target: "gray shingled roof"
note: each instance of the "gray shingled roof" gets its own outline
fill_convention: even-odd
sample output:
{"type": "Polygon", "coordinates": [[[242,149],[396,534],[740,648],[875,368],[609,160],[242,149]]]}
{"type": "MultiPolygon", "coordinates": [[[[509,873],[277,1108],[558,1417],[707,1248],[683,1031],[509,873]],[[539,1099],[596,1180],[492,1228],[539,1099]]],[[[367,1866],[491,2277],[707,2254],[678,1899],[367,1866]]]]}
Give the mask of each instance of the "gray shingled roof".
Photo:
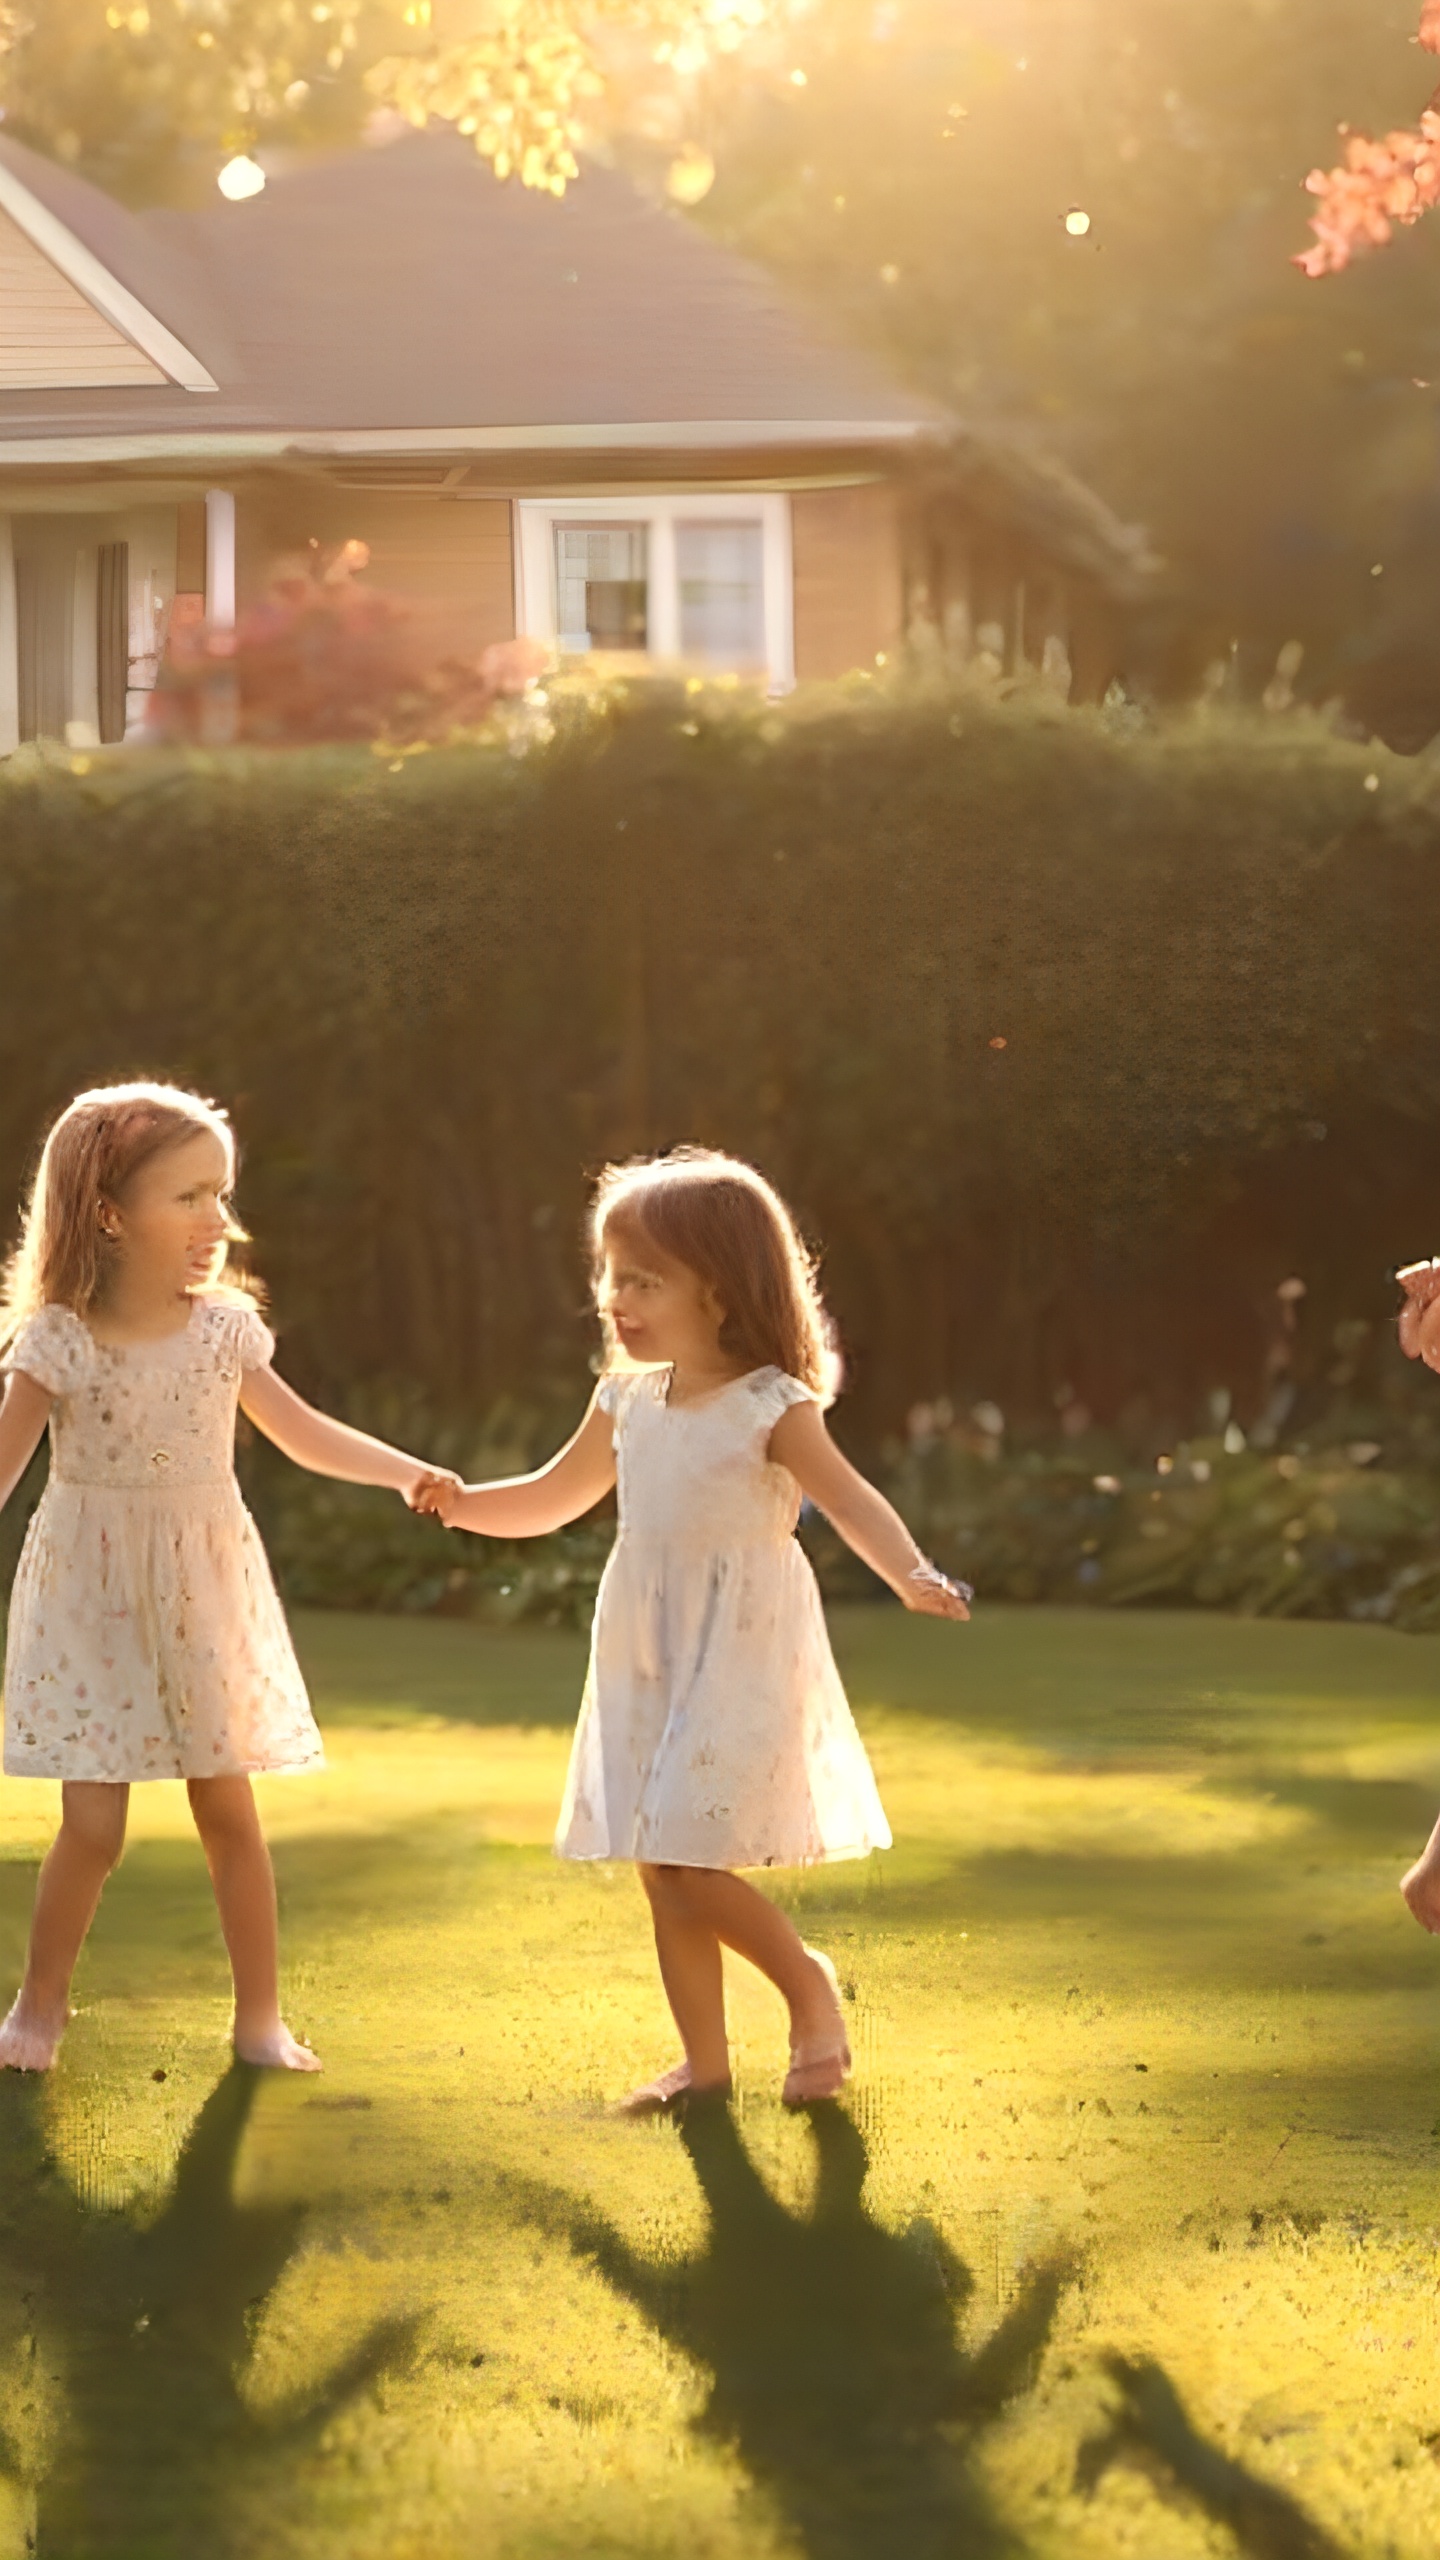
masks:
{"type": "Polygon", "coordinates": [[[18,440],[141,434],[303,436],[346,429],[372,450],[414,431],[552,429],[574,446],[585,428],[666,425],[721,428],[724,443],[752,424],[782,442],[847,427],[854,441],[906,439],[942,422],[935,410],[893,384],[879,367],[827,343],[763,274],[605,169],[589,167],[561,200],[500,181],[456,133],[434,130],[292,170],[249,201],[192,211],[129,212],[87,182],[3,137],[0,159],[214,374],[217,394],[166,387],[11,392],[0,397],[0,437],[12,453],[18,440]]]}

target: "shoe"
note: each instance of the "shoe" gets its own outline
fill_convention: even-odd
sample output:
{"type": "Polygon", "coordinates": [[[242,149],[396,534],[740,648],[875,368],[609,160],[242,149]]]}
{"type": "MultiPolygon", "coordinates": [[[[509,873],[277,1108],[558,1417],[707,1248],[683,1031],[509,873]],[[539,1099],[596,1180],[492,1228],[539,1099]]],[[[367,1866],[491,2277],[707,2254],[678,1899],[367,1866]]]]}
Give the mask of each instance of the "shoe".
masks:
{"type": "Polygon", "coordinates": [[[652,2081],[631,2092],[616,2108],[616,2114],[625,2118],[641,2118],[674,2113],[692,2098],[729,2100],[732,2085],[729,2079],[695,2092],[689,2062],[682,2061],[652,2081]]]}
{"type": "Polygon", "coordinates": [[[782,2088],[782,2103],[792,2107],[835,2098],[842,2093],[850,2066],[849,2048],[842,2048],[804,2063],[792,2062],[782,2088]]]}
{"type": "Polygon", "coordinates": [[[806,1945],[805,1952],[827,1979],[835,2002],[840,2033],[838,2042],[829,2052],[798,2062],[792,2049],[789,2069],[782,2090],[782,2103],[794,2106],[839,2096],[852,2067],[852,2057],[844,2022],[840,1988],[833,1964],[822,1951],[806,1945]]]}
{"type": "Polygon", "coordinates": [[[842,1996],[839,1981],[833,1963],[823,1951],[806,1945],[804,1951],[822,1972],[830,1988],[835,2004],[840,2030],[839,2050],[846,2074],[851,2070],[852,2058],[844,2018],[842,1996]]]}

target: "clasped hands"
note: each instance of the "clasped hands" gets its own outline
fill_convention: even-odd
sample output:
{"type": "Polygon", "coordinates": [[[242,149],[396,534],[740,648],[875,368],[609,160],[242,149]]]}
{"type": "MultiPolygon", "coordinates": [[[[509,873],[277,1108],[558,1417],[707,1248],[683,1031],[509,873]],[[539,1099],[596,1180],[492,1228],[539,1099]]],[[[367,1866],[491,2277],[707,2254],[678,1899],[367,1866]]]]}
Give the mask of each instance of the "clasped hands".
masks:
{"type": "Polygon", "coordinates": [[[1405,1303],[1399,1316],[1398,1333],[1401,1349],[1411,1358],[1421,1357],[1430,1367],[1440,1367],[1440,1324],[1429,1320],[1440,1292],[1440,1261],[1421,1261],[1399,1270],[1395,1278],[1405,1293],[1405,1303]]]}
{"type": "Polygon", "coordinates": [[[455,1504],[464,1489],[464,1480],[453,1469],[425,1468],[403,1491],[403,1497],[408,1507],[415,1513],[437,1517],[447,1528],[452,1525],[455,1504]]]}

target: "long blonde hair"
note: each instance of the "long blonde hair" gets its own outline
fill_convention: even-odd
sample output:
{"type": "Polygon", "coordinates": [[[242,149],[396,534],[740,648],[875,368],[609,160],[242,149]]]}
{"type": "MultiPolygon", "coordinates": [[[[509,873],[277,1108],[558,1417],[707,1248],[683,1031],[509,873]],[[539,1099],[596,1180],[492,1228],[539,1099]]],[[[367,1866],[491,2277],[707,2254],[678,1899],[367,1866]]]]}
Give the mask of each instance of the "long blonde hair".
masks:
{"type": "MultiPolygon", "coordinates": [[[[225,1147],[233,1180],[237,1153],[228,1117],[217,1105],[189,1091],[163,1082],[135,1081],[81,1092],[62,1112],[47,1133],[23,1221],[21,1239],[0,1283],[0,1346],[12,1339],[25,1320],[46,1304],[61,1304],[83,1318],[103,1292],[114,1250],[101,1222],[105,1203],[119,1203],[137,1172],[157,1155],[205,1131],[225,1147]]],[[[245,1304],[259,1301],[258,1283],[225,1270],[230,1244],[247,1240],[232,1220],[204,1285],[245,1304]]]]}
{"type": "Polygon", "coordinates": [[[597,1294],[609,1237],[617,1231],[653,1246],[691,1271],[712,1290],[725,1312],[719,1342],[726,1354],[756,1367],[773,1365],[807,1386],[826,1404],[833,1400],[841,1375],[833,1328],[819,1293],[815,1264],[787,1207],[764,1177],[749,1164],[718,1151],[685,1146],[662,1155],[608,1166],[596,1181],[588,1226],[597,1294]]]}

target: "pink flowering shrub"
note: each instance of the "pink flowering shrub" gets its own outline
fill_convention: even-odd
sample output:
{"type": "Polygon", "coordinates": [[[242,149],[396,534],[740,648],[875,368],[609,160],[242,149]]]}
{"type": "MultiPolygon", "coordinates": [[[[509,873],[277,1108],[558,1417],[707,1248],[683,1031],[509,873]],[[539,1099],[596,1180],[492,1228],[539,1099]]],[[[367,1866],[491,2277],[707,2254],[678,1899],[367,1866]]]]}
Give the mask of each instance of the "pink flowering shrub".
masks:
{"type": "Polygon", "coordinates": [[[401,600],[359,582],[370,556],[366,544],[351,540],[328,554],[316,547],[278,562],[264,596],[242,612],[233,631],[209,628],[188,598],[173,615],[151,711],[151,733],[175,742],[284,744],[333,740],[383,739],[400,745],[437,741],[479,725],[500,700],[521,695],[546,661],[542,647],[524,638],[492,645],[474,657],[428,658],[410,608],[401,600]]]}
{"type": "MultiPolygon", "coordinates": [[[[1389,242],[1396,225],[1410,226],[1440,201],[1440,96],[1439,91],[1420,117],[1418,128],[1394,130],[1378,140],[1362,133],[1346,133],[1344,162],[1329,170],[1313,169],[1304,183],[1319,204],[1310,224],[1316,244],[1293,261],[1312,279],[1342,271],[1355,255],[1389,242]]],[[[1440,0],[1424,0],[1418,41],[1431,52],[1440,53],[1440,0]]]]}

